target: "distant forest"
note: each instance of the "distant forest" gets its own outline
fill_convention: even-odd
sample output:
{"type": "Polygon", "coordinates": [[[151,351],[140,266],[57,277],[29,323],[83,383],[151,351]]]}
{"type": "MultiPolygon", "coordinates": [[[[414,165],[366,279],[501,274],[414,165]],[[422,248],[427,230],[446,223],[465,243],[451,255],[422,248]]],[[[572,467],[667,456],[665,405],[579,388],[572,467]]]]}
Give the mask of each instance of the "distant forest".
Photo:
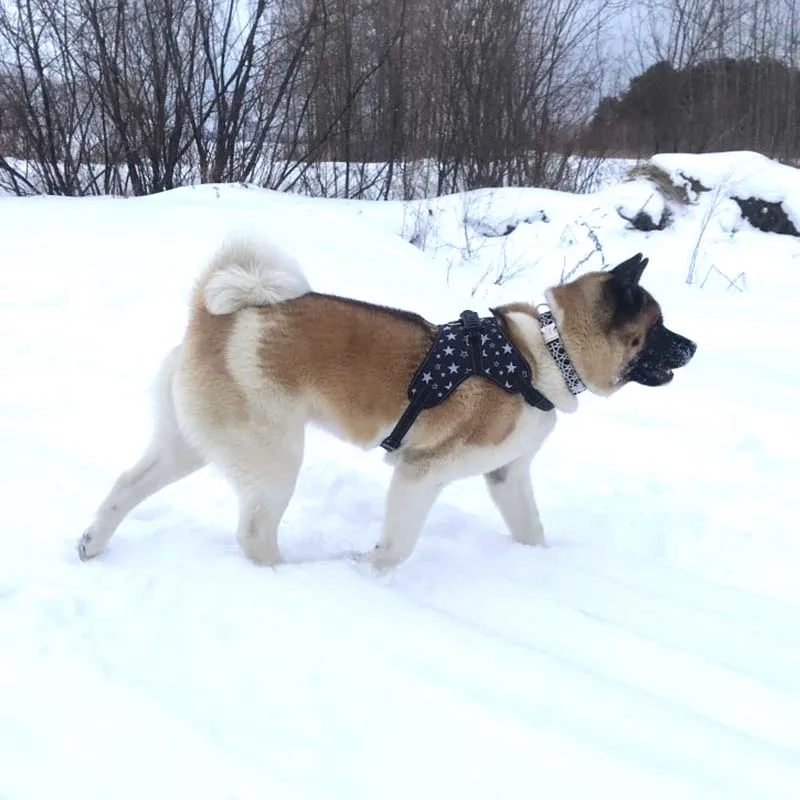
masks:
{"type": "Polygon", "coordinates": [[[605,155],[646,156],[661,150],[693,151],[746,148],[789,160],[798,158],[798,68],[800,64],[800,13],[792,0],[307,0],[7,0],[0,5],[0,188],[15,193],[143,195],[197,182],[247,182],[272,188],[349,197],[413,197],[487,186],[520,185],[582,190],[591,184],[592,171],[605,155]]]}
{"type": "Polygon", "coordinates": [[[647,156],[657,152],[696,152],[749,149],[788,159],[800,157],[800,71],[795,67],[770,58],[758,60],[726,58],[706,61],[678,70],[668,61],[658,62],[630,82],[629,88],[618,97],[606,97],[600,102],[589,128],[588,142],[595,142],[597,147],[640,156],[647,156]]]}

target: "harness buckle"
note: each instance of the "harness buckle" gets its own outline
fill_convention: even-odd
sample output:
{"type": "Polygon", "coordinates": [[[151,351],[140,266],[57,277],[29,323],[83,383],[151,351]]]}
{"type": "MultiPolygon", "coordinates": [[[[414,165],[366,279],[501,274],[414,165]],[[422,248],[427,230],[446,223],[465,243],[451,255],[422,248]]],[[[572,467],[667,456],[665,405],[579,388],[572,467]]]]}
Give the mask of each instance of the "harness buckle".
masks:
{"type": "Polygon", "coordinates": [[[480,328],[481,323],[480,318],[476,312],[469,310],[465,310],[460,315],[460,320],[465,329],[468,333],[472,331],[480,328]]]}
{"type": "Polygon", "coordinates": [[[482,347],[481,336],[481,320],[477,313],[469,310],[464,310],[460,316],[460,320],[464,328],[470,352],[472,368],[474,374],[480,374],[482,370],[481,351],[482,347]]]}
{"type": "Polygon", "coordinates": [[[396,451],[400,446],[401,442],[398,437],[394,435],[390,435],[383,440],[380,445],[387,453],[391,453],[396,451]]]}

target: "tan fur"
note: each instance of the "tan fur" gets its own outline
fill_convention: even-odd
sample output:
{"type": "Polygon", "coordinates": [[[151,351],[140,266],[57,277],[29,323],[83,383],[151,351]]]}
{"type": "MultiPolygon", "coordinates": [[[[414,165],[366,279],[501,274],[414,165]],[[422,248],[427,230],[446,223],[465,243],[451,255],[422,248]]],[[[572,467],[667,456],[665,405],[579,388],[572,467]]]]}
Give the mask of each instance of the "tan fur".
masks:
{"type": "Polygon", "coordinates": [[[247,417],[244,394],[234,381],[228,364],[227,348],[235,321],[233,316],[214,317],[195,312],[190,319],[182,350],[183,369],[189,373],[199,395],[213,398],[214,402],[208,404],[208,425],[220,424],[224,417],[244,421],[247,417]]]}
{"type": "Polygon", "coordinates": [[[587,387],[597,394],[608,396],[619,388],[623,370],[640,349],[648,329],[660,314],[660,309],[656,301],[650,297],[642,314],[624,328],[613,326],[614,308],[604,289],[610,274],[602,272],[593,272],[585,275],[572,282],[547,289],[546,296],[554,314],[559,330],[577,370],[587,387]]]}
{"type": "MultiPolygon", "coordinates": [[[[138,464],[120,477],[78,545],[81,559],[99,555],[126,514],[147,496],[209,462],[221,468],[238,493],[241,513],[236,537],[246,554],[257,563],[273,564],[280,560],[276,530],[292,494],[303,455],[304,429],[310,421],[361,447],[375,447],[391,430],[407,406],[407,387],[436,337],[436,327],[416,315],[310,291],[297,263],[277,250],[238,239],[216,254],[198,282],[183,343],[167,358],[157,380],[157,427],[152,442],[138,464]]],[[[396,466],[387,499],[386,516],[379,546],[364,558],[379,567],[392,566],[410,556],[429,508],[444,485],[467,475],[485,474],[489,491],[516,541],[531,545],[545,542],[530,484],[529,463],[555,424],[555,411],[542,412],[484,379],[465,380],[447,401],[420,414],[397,453],[388,458],[396,466]]],[[[621,374],[660,311],[653,300],[639,317],[619,330],[612,324],[613,310],[604,288],[608,274],[595,272],[548,291],[547,296],[568,351],[586,385],[597,394],[608,395],[618,388],[621,374]]],[[[493,310],[532,367],[532,382],[563,412],[573,412],[578,406],[542,339],[534,306],[516,302],[493,310]]]]}
{"type": "Polygon", "coordinates": [[[433,326],[376,307],[318,294],[308,294],[290,302],[260,310],[265,330],[259,349],[264,379],[277,382],[296,399],[307,404],[314,420],[357,444],[364,446],[373,444],[382,431],[401,415],[406,403],[405,388],[435,338],[433,326]]]}

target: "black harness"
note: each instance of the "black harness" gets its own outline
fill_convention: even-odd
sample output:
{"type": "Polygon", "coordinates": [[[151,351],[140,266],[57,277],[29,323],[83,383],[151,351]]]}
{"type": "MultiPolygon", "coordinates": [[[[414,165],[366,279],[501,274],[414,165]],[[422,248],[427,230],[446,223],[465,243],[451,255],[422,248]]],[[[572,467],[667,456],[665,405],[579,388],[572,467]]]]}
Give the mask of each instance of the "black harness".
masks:
{"type": "Polygon", "coordinates": [[[462,382],[472,376],[481,376],[490,380],[510,394],[520,392],[530,405],[544,411],[552,410],[555,406],[531,385],[531,368],[524,357],[508,338],[500,322],[494,317],[480,318],[474,311],[463,311],[459,320],[440,326],[436,340],[408,386],[409,405],[390,434],[380,445],[390,453],[399,448],[405,435],[422,410],[434,407],[447,399],[462,382]]]}

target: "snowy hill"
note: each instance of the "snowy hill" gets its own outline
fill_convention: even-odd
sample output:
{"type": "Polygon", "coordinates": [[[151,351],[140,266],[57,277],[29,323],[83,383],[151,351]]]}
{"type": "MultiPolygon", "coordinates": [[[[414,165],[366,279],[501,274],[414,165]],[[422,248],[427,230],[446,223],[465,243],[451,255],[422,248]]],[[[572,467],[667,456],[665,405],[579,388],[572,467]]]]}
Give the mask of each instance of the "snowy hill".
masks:
{"type": "Polygon", "coordinates": [[[800,785],[800,541],[797,535],[800,239],[757,231],[708,198],[678,209],[666,230],[641,233],[617,212],[667,202],[641,179],[580,197],[535,190],[495,190],[415,204],[314,200],[235,186],[204,186],[136,200],[0,199],[0,357],[4,369],[0,399],[0,538],[0,798],[348,798],[586,798],[602,787],[620,798],[797,798],[800,785]],[[599,268],[640,251],[652,259],[642,283],[662,302],[667,325],[699,342],[695,360],[662,390],[631,386],[609,400],[581,396],[579,413],[562,419],[533,465],[534,485],[551,548],[535,552],[512,544],[479,479],[450,486],[435,506],[412,559],[382,578],[338,555],[376,543],[389,473],[378,451],[362,453],[319,432],[311,433],[299,486],[281,530],[281,548],[289,563],[274,570],[253,567],[235,545],[235,497],[219,476],[208,469],[155,496],[126,519],[104,556],[82,565],[73,546],[117,473],[135,459],[149,428],[148,386],[160,356],[182,335],[188,291],[203,262],[229,229],[251,226],[273,237],[299,257],[314,288],[409,308],[439,323],[508,298],[540,301],[544,287],[572,271],[599,268]]]}

